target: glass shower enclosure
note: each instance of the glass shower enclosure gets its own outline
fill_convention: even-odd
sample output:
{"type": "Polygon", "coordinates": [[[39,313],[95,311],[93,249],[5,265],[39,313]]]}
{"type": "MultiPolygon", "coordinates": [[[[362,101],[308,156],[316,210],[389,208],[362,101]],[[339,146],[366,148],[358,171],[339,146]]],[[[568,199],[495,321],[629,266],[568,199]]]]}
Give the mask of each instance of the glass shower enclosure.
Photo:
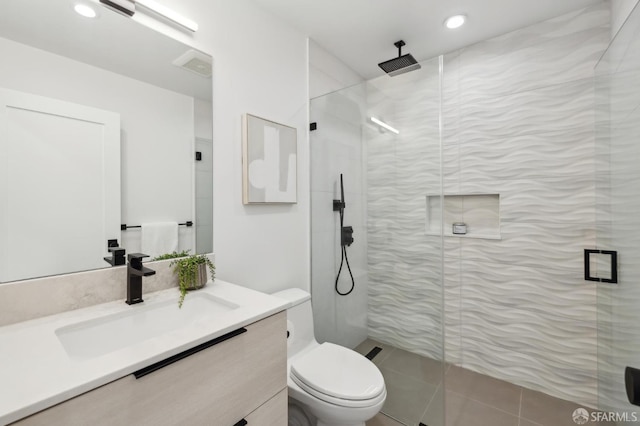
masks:
{"type": "MultiPolygon", "coordinates": [[[[625,390],[625,372],[627,367],[640,368],[640,261],[640,227],[638,220],[640,209],[640,144],[638,140],[640,133],[640,8],[636,7],[616,36],[596,67],[596,225],[597,251],[606,252],[592,259],[593,275],[606,280],[597,284],[598,342],[598,405],[601,410],[618,413],[623,416],[640,410],[629,403],[625,390]],[[617,253],[617,262],[610,259],[611,253],[617,253]],[[617,265],[617,271],[612,270],[611,265],[617,265]]],[[[635,377],[636,386],[640,386],[640,377],[635,377]]]]}
{"type": "MultiPolygon", "coordinates": [[[[640,369],[640,229],[637,219],[640,205],[640,10],[637,6],[597,64],[594,79],[590,62],[577,77],[572,74],[550,84],[532,79],[523,52],[550,47],[550,41],[511,35],[516,44],[524,40],[535,44],[513,52],[513,46],[492,42],[421,63],[422,69],[392,78],[385,76],[311,100],[311,120],[317,127],[311,133],[312,287],[317,339],[353,348],[370,357],[383,373],[389,394],[382,413],[405,425],[444,425],[445,324],[447,362],[523,387],[519,404],[536,393],[622,416],[640,413],[628,400],[625,387],[627,367],[640,369]],[[342,225],[332,203],[342,201],[340,183],[342,174],[346,206],[342,225]],[[343,249],[343,226],[352,227],[354,243],[343,249]],[[582,248],[589,274],[597,283],[582,280],[582,248]],[[492,65],[480,61],[487,49],[498,58],[492,65]],[[477,69],[486,69],[489,77],[478,78],[477,69]],[[466,230],[456,223],[461,216],[469,225],[466,230]]],[[[579,28],[591,29],[597,17],[597,33],[606,26],[608,7],[599,5],[566,18],[579,28]]],[[[553,21],[560,41],[567,27],[563,20],[553,21]]],[[[553,61],[541,68],[556,75],[553,61]]],[[[590,47],[599,54],[605,44],[590,47]]]]}
{"type": "Polygon", "coordinates": [[[409,425],[427,424],[431,426],[444,425],[442,381],[444,369],[442,219],[441,68],[442,57],[421,63],[421,69],[391,78],[387,75],[311,100],[311,121],[317,128],[311,132],[312,256],[312,292],[317,339],[351,347],[370,357],[384,375],[388,393],[382,412],[397,421],[409,425]],[[339,213],[333,210],[334,200],[341,200],[341,175],[343,180],[345,209],[342,225],[339,213]],[[352,227],[354,243],[342,248],[342,227],[352,227]]]}

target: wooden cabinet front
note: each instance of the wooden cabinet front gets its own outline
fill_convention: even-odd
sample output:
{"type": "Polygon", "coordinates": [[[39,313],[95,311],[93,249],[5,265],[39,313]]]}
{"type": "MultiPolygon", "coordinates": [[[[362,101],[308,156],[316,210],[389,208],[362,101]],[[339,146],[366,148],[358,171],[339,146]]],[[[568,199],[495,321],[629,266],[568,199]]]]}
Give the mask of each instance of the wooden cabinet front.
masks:
{"type": "Polygon", "coordinates": [[[282,397],[284,393],[284,423],[276,420],[265,423],[253,422],[262,425],[286,425],[286,312],[282,312],[245,327],[247,331],[136,379],[133,374],[100,387],[14,423],[21,426],[35,425],[96,426],[131,425],[141,426],[176,425],[200,425],[231,426],[254,413],[261,407],[273,418],[282,419],[282,397]],[[272,399],[275,395],[279,395],[279,399],[272,399]]]}

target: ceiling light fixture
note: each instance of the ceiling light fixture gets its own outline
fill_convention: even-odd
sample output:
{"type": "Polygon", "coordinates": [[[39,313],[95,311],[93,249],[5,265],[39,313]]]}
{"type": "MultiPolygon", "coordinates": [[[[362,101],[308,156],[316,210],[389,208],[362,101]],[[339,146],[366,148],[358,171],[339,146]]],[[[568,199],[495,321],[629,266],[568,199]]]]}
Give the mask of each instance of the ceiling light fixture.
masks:
{"type": "Polygon", "coordinates": [[[370,119],[372,122],[396,134],[399,134],[399,131],[393,127],[382,121],[372,116],[370,119]]]}
{"type": "Polygon", "coordinates": [[[136,0],[135,5],[152,12],[172,22],[185,28],[190,31],[195,32],[197,31],[199,27],[197,23],[158,3],[153,0],[136,0]]]}
{"type": "Polygon", "coordinates": [[[467,17],[463,14],[458,14],[460,15],[455,15],[450,17],[445,20],[444,25],[449,29],[455,29],[461,27],[466,21],[467,17]]]}
{"type": "Polygon", "coordinates": [[[129,17],[135,15],[135,3],[131,0],[99,0],[99,2],[112,9],[129,17]]]}
{"type": "Polygon", "coordinates": [[[74,5],[74,11],[84,17],[91,18],[95,18],[97,15],[96,11],[91,7],[85,4],[79,3],[74,5]]]}
{"type": "Polygon", "coordinates": [[[153,0],[99,0],[99,2],[119,12],[129,16],[133,16],[139,8],[142,13],[153,18],[157,16],[180,26],[195,33],[199,27],[197,23],[177,13],[171,9],[158,3],[153,0]],[[150,14],[144,12],[152,12],[150,14]]]}

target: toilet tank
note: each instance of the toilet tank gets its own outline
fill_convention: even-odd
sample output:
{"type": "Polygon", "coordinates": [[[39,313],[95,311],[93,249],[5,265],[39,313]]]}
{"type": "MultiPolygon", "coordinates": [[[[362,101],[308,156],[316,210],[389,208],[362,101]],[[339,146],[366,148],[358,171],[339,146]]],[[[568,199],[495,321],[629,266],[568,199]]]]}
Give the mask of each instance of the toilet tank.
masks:
{"type": "Polygon", "coordinates": [[[290,305],[287,309],[287,327],[288,337],[287,341],[288,353],[288,357],[295,355],[312,344],[317,344],[314,334],[313,314],[312,312],[311,297],[309,293],[303,290],[296,288],[292,288],[271,294],[272,295],[289,301],[290,305]]]}

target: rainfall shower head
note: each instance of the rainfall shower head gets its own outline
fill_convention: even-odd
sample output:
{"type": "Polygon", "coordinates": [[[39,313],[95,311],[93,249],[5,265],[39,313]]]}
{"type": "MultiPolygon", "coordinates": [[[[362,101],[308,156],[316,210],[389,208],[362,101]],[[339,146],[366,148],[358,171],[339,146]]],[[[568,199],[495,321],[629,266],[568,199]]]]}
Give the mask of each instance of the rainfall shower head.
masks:
{"type": "Polygon", "coordinates": [[[402,55],[401,49],[406,43],[401,40],[394,43],[394,44],[398,49],[398,57],[378,64],[389,76],[394,76],[422,68],[411,54],[402,55]]]}

